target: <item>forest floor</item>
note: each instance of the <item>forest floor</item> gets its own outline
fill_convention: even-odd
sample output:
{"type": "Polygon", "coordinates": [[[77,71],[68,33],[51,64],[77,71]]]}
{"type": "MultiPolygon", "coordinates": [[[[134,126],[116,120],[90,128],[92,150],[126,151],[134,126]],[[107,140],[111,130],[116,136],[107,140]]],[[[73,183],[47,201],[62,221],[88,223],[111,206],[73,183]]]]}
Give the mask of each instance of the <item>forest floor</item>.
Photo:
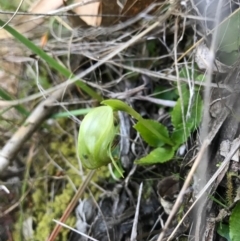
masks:
{"type": "MultiPolygon", "coordinates": [[[[155,0],[149,1],[128,0],[116,1],[103,0],[79,7],[60,1],[49,3],[42,0],[35,4],[25,3],[18,9],[13,5],[6,5],[0,15],[1,66],[0,73],[1,138],[0,161],[0,240],[52,240],[85,241],[89,240],[110,241],[141,241],[179,240],[210,241],[218,240],[239,241],[240,196],[239,181],[239,131],[240,108],[238,100],[240,90],[239,29],[239,3],[230,0],[220,1],[170,1],[155,0]],[[105,106],[104,111],[96,114],[87,125],[81,125],[99,106],[105,106]],[[86,151],[84,140],[89,141],[90,148],[86,151]],[[87,126],[80,139],[79,130],[87,126]],[[110,123],[106,113],[114,117],[110,123]],[[112,124],[114,136],[108,132],[112,124]],[[91,154],[90,149],[97,151],[91,154]]],[[[75,0],[74,4],[82,4],[81,0],[75,0]]]]}

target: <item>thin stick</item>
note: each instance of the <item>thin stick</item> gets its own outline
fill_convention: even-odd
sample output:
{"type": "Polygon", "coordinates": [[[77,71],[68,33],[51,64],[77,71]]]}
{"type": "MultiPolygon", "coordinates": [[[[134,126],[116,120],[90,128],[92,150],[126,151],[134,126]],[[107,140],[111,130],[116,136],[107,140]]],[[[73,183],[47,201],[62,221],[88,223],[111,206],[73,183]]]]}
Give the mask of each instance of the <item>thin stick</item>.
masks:
{"type": "MultiPolygon", "coordinates": [[[[24,123],[13,135],[8,141],[5,145],[0,152],[0,174],[10,163],[10,162],[16,155],[21,148],[24,143],[29,139],[36,130],[51,113],[52,113],[54,106],[53,104],[57,102],[57,100],[61,99],[62,95],[65,91],[64,89],[60,89],[51,94],[47,99],[43,101],[35,108],[31,114],[24,123]]],[[[68,90],[75,86],[73,84],[67,86],[68,90]]]]}
{"type": "MultiPolygon", "coordinates": [[[[155,22],[146,29],[137,35],[133,37],[128,41],[125,43],[121,44],[121,45],[106,56],[98,61],[97,63],[93,65],[89,68],[83,71],[77,75],[65,82],[49,89],[45,91],[45,94],[49,94],[55,91],[60,89],[65,88],[69,85],[74,83],[80,79],[81,79],[99,67],[103,64],[111,59],[122,51],[127,48],[146,35],[151,31],[160,25],[163,21],[167,19],[173,11],[177,1],[173,1],[175,2],[172,4],[164,15],[159,17],[158,21],[155,22]]],[[[13,100],[9,101],[4,100],[0,100],[0,106],[4,107],[21,104],[29,100],[29,99],[24,98],[26,99],[13,100]]],[[[35,94],[35,98],[37,96],[42,96],[39,94],[35,94]]]]}
{"type": "Polygon", "coordinates": [[[132,229],[130,241],[137,241],[137,227],[139,215],[140,204],[142,193],[143,184],[141,183],[139,188],[138,201],[137,203],[135,215],[132,229]]]}
{"type": "Polygon", "coordinates": [[[54,241],[60,231],[62,227],[60,224],[61,223],[65,223],[67,219],[75,207],[77,203],[87,187],[92,178],[96,171],[97,170],[91,170],[88,174],[86,178],[82,184],[79,188],[69,204],[61,218],[55,227],[49,238],[48,237],[47,241],[54,241]]]}
{"type": "Polygon", "coordinates": [[[175,203],[169,216],[161,233],[159,236],[157,241],[161,241],[163,238],[167,229],[169,226],[172,220],[179,208],[181,204],[181,200],[183,200],[183,196],[185,195],[186,191],[189,186],[196,169],[200,162],[205,151],[209,144],[209,141],[205,140],[207,141],[204,141],[202,146],[196,159],[187,177],[175,203]]]}
{"type": "MultiPolygon", "coordinates": [[[[240,147],[240,137],[239,137],[234,140],[230,151],[226,157],[221,165],[210,179],[202,190],[201,190],[193,204],[191,206],[181,220],[173,231],[171,235],[168,237],[167,241],[170,241],[173,236],[176,232],[177,230],[183,222],[184,220],[195,205],[202,196],[212,184],[217,178],[225,168],[229,162],[230,162],[232,157],[240,147]]],[[[162,240],[160,239],[158,239],[158,241],[162,240]]]]}

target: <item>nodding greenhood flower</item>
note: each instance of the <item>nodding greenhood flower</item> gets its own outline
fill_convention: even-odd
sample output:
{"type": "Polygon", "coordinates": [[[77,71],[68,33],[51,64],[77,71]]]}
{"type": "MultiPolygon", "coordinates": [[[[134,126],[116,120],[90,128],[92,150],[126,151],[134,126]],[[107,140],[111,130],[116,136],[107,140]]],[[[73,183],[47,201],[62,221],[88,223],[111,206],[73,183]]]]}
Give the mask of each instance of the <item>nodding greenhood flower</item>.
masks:
{"type": "Polygon", "coordinates": [[[96,108],[95,108],[88,113],[84,118],[81,124],[78,139],[78,150],[80,158],[84,167],[91,169],[95,169],[102,166],[107,164],[113,161],[111,151],[112,146],[115,137],[117,133],[117,127],[114,126],[114,113],[112,108],[108,106],[101,106],[96,108]]]}

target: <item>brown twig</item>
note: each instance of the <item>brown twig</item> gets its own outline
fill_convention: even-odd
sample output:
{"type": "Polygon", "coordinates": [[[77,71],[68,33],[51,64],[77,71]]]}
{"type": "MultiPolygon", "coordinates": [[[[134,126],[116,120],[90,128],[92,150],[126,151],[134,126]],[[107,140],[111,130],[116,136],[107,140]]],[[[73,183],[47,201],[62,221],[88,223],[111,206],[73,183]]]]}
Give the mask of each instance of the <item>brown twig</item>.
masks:
{"type": "MultiPolygon", "coordinates": [[[[48,98],[43,101],[35,108],[31,114],[26,120],[22,126],[18,129],[8,141],[5,145],[0,152],[0,173],[4,171],[10,163],[10,162],[16,155],[23,145],[32,135],[36,130],[43,122],[52,112],[54,105],[57,100],[61,99],[63,94],[66,90],[67,89],[59,89],[52,93],[48,98]]],[[[72,84],[67,86],[68,89],[71,89],[74,85],[72,84]]]]}
{"type": "Polygon", "coordinates": [[[61,227],[60,223],[65,223],[71,212],[72,212],[76,205],[80,197],[81,197],[85,190],[92,178],[96,171],[97,170],[91,170],[82,184],[79,188],[69,204],[67,208],[59,221],[59,223],[57,223],[53,231],[50,236],[47,240],[48,241],[54,241],[60,231],[62,226],[61,227]]]}

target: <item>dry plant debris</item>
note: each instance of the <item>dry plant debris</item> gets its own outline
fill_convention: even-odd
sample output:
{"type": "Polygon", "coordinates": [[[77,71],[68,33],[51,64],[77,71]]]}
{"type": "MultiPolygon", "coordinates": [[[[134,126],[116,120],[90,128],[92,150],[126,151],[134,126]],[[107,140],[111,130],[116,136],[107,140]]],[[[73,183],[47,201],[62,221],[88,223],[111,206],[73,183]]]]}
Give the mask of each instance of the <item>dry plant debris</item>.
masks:
{"type": "Polygon", "coordinates": [[[230,0],[198,1],[127,0],[123,1],[50,1],[40,0],[23,6],[11,13],[5,9],[1,14],[0,19],[5,21],[41,49],[60,66],[68,70],[68,75],[51,66],[28,47],[19,42],[2,27],[0,31],[1,47],[1,83],[0,87],[1,125],[0,175],[1,179],[0,222],[0,235],[2,240],[67,240],[71,241],[104,240],[175,240],[180,237],[189,240],[240,240],[236,225],[239,218],[239,167],[238,156],[240,141],[239,121],[240,111],[238,102],[239,90],[239,38],[226,37],[239,30],[239,2],[230,0]],[[192,128],[188,135],[182,137],[183,142],[169,162],[141,166],[133,163],[152,152],[154,147],[133,128],[137,123],[133,116],[120,112],[116,113],[119,124],[118,136],[120,163],[124,176],[123,179],[112,165],[88,172],[76,152],[78,131],[83,117],[91,108],[99,106],[102,99],[118,99],[125,102],[140,114],[141,118],[151,119],[151,123],[161,123],[172,138],[177,118],[183,121],[182,128],[184,136],[189,127],[187,120],[197,113],[190,111],[197,97],[204,99],[203,117],[201,126],[196,130],[192,128]],[[82,83],[90,88],[93,98],[81,89],[82,83]],[[171,113],[179,106],[180,117],[173,119],[171,113]],[[188,98],[184,100],[183,87],[188,89],[188,98]],[[223,149],[224,143],[228,143],[227,151],[223,149]]]}

